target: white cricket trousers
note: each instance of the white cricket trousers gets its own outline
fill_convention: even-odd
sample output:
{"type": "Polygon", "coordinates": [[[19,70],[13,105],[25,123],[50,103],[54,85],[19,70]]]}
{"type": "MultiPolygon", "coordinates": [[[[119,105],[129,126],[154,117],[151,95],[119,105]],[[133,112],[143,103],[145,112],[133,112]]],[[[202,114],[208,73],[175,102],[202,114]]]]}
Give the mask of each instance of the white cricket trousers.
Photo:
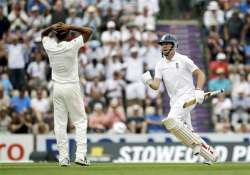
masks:
{"type": "Polygon", "coordinates": [[[194,94],[186,94],[174,100],[171,100],[170,111],[167,117],[175,117],[184,122],[192,131],[193,129],[191,121],[191,116],[190,112],[194,109],[195,105],[193,105],[184,109],[183,108],[183,104],[187,101],[193,98],[194,98],[194,94]]]}
{"type": "Polygon", "coordinates": [[[54,82],[53,89],[53,94],[54,116],[54,128],[55,134],[57,141],[57,145],[59,152],[59,161],[65,158],[68,158],[68,142],[67,133],[68,113],[72,122],[75,127],[76,135],[75,140],[76,138],[76,158],[83,159],[87,152],[87,136],[86,138],[87,130],[87,117],[84,106],[83,99],[83,95],[81,91],[80,84],[78,83],[60,83],[54,82]]]}

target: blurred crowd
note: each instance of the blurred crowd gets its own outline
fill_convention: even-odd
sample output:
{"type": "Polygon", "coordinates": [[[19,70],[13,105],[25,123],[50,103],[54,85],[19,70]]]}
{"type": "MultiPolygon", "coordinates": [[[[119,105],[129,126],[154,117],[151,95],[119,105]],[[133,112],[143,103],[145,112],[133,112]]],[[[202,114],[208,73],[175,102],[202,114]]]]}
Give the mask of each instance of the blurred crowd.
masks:
{"type": "MultiPolygon", "coordinates": [[[[156,16],[159,11],[159,5],[158,0],[0,0],[0,7],[0,129],[0,133],[27,133],[44,134],[53,132],[53,105],[52,101],[53,85],[51,78],[51,71],[46,54],[41,44],[41,30],[47,26],[59,22],[80,26],[90,26],[94,31],[90,41],[79,51],[79,69],[80,81],[84,95],[84,103],[89,119],[88,131],[96,133],[142,133],[165,132],[160,122],[163,117],[162,110],[162,88],[157,92],[145,87],[141,80],[142,73],[147,70],[153,70],[157,61],[161,58],[161,52],[157,43],[158,35],[156,31],[156,16]]],[[[68,124],[68,133],[75,132],[70,120],[68,124]]],[[[69,37],[74,38],[77,34],[71,32],[69,37]]]]}
{"type": "MultiPolygon", "coordinates": [[[[0,133],[27,133],[44,134],[53,132],[53,105],[52,101],[53,85],[51,78],[51,71],[46,54],[41,44],[41,31],[47,26],[59,22],[80,26],[90,26],[94,31],[90,41],[81,48],[79,54],[79,69],[80,81],[84,95],[83,99],[89,119],[88,132],[97,133],[149,133],[166,132],[160,121],[163,117],[162,106],[163,87],[156,91],[144,86],[141,80],[141,74],[147,70],[153,71],[156,63],[161,57],[160,47],[157,43],[160,33],[156,31],[156,16],[159,12],[159,0],[0,0],[0,7],[0,133]]],[[[225,89],[226,93],[212,99],[212,120],[215,132],[250,132],[250,25],[250,0],[220,0],[216,1],[208,1],[206,10],[204,12],[203,20],[205,40],[205,51],[209,71],[208,90],[225,89]]],[[[68,126],[68,133],[74,132],[74,128],[69,119],[68,126]]],[[[75,37],[76,33],[70,32],[71,39],[75,37]]]]}
{"type": "Polygon", "coordinates": [[[250,73],[250,0],[231,0],[233,1],[222,0],[218,1],[210,1],[204,14],[203,18],[203,22],[205,30],[206,40],[205,39],[206,47],[206,55],[209,71],[209,76],[208,89],[212,91],[215,90],[224,89],[226,93],[220,95],[212,100],[212,119],[215,131],[224,133],[233,132],[243,133],[250,132],[250,73]]]}

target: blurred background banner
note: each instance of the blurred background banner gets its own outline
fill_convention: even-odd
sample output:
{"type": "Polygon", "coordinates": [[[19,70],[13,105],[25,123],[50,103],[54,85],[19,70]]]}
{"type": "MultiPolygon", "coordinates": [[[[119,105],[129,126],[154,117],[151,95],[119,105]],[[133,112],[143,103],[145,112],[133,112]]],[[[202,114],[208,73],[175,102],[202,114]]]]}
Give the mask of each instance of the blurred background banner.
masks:
{"type": "MultiPolygon", "coordinates": [[[[90,160],[100,162],[106,162],[110,161],[116,163],[141,163],[145,162],[150,163],[150,162],[159,163],[189,163],[202,162],[205,160],[201,157],[193,156],[192,149],[185,146],[179,143],[172,143],[168,144],[160,143],[125,143],[121,144],[103,143],[95,144],[89,144],[89,155],[90,160]]],[[[249,154],[250,148],[248,143],[235,142],[231,141],[232,142],[215,142],[211,144],[220,155],[219,162],[250,162],[250,156],[249,154]]]]}
{"type": "Polygon", "coordinates": [[[25,162],[29,161],[29,157],[30,155],[34,150],[34,136],[29,134],[17,135],[6,135],[0,134],[0,162],[12,162],[10,161],[19,162],[25,162]]]}
{"type": "MultiPolygon", "coordinates": [[[[199,162],[203,160],[192,155],[192,150],[184,146],[179,142],[170,134],[163,134],[135,135],[131,134],[119,135],[101,134],[103,135],[90,134],[88,137],[88,156],[92,162],[179,162],[177,163],[186,162],[199,162]]],[[[54,161],[58,154],[55,137],[52,135],[38,135],[36,136],[28,134],[26,135],[0,135],[0,162],[28,162],[32,153],[37,153],[37,154],[33,160],[38,161],[54,161]]],[[[250,138],[249,134],[227,134],[229,135],[210,133],[203,133],[202,137],[212,145],[213,145],[220,155],[219,162],[250,162],[250,146],[249,142],[250,138]]],[[[69,148],[70,158],[74,161],[75,143],[74,136],[69,134],[69,148]]]]}

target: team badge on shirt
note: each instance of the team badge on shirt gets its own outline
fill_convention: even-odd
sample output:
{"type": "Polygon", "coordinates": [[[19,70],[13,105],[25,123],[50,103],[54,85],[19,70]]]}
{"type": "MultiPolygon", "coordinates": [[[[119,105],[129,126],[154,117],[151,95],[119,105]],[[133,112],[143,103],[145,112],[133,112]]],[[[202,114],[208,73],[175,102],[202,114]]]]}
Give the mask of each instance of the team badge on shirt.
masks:
{"type": "Polygon", "coordinates": [[[176,63],[176,69],[179,69],[179,63],[176,63]]]}

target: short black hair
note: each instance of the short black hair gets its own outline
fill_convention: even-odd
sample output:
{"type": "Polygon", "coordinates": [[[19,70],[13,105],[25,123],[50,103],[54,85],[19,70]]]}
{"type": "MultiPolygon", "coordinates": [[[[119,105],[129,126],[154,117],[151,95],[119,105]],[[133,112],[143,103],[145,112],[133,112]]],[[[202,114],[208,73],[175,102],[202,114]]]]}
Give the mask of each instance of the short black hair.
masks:
{"type": "Polygon", "coordinates": [[[59,31],[55,31],[55,34],[58,40],[63,41],[61,40],[65,40],[69,33],[69,31],[67,30],[57,30],[59,31]]]}

